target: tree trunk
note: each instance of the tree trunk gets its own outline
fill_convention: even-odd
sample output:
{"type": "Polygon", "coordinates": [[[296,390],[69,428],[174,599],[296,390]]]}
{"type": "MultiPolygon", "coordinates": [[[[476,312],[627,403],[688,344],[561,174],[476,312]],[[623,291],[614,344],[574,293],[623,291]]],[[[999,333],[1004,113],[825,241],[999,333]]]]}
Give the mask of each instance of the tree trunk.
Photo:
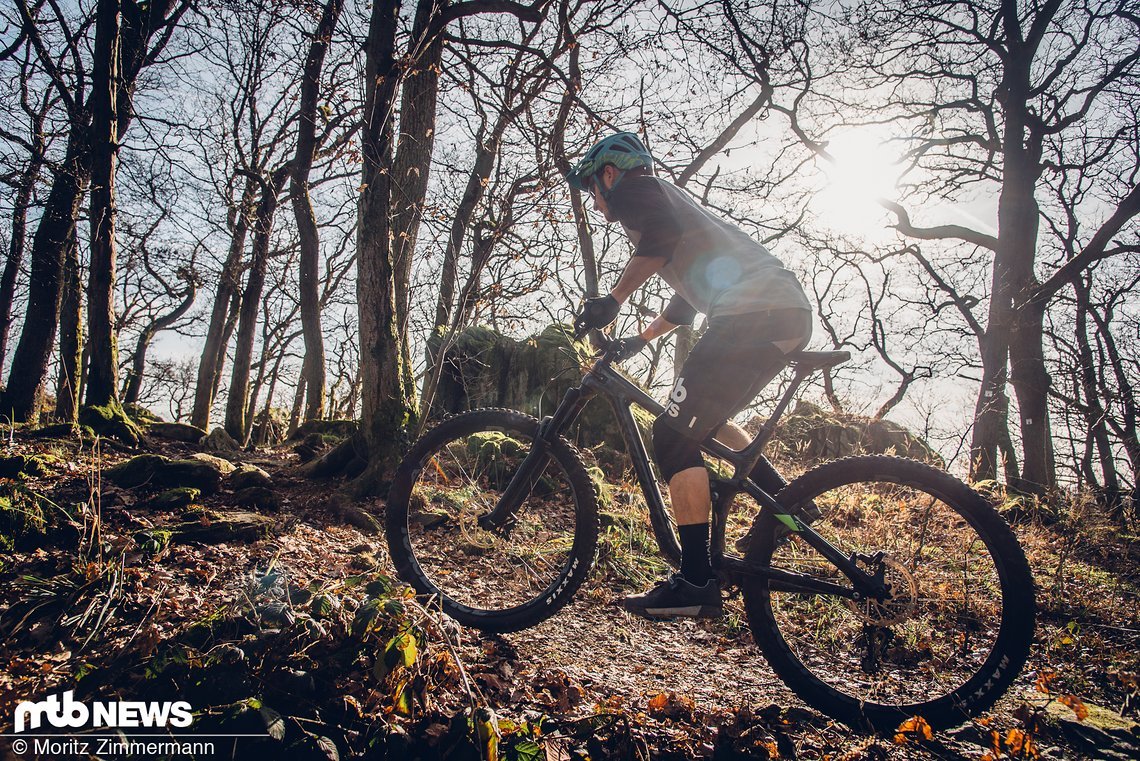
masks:
{"type": "Polygon", "coordinates": [[[238,206],[232,212],[232,233],[230,247],[219,280],[212,307],[205,341],[198,369],[196,388],[190,423],[202,429],[208,429],[210,417],[224,365],[226,350],[240,302],[241,267],[249,225],[249,210],[255,199],[257,185],[255,177],[247,176],[241,199],[238,206]]]}
{"type": "Polygon", "coordinates": [[[1044,334],[1043,326],[1044,314],[1042,308],[1023,306],[1015,310],[1014,325],[1010,347],[1011,380],[1016,392],[1021,423],[1023,461],[1020,488],[1031,493],[1046,494],[1055,488],[1055,458],[1048,402],[1050,379],[1046,369],[1043,344],[1044,334]]]}
{"type": "Polygon", "coordinates": [[[320,315],[320,261],[319,234],[309,192],[309,178],[316,147],[316,115],[321,73],[329,42],[343,6],[343,0],[329,0],[325,6],[311,43],[302,75],[297,151],[292,165],[291,188],[292,205],[297,224],[300,248],[299,277],[299,300],[305,351],[302,370],[303,386],[308,389],[307,418],[318,419],[323,416],[325,400],[325,357],[320,315]]]}
{"type": "Polygon", "coordinates": [[[16,184],[16,193],[13,203],[12,226],[10,244],[3,272],[0,276],[0,378],[2,378],[7,352],[12,310],[16,283],[20,269],[23,263],[26,237],[27,211],[31,204],[33,190],[44,164],[44,145],[43,124],[45,112],[38,113],[33,123],[32,134],[32,148],[28,163],[16,184]]]}
{"type": "Polygon", "coordinates": [[[64,422],[76,422],[78,413],[83,365],[82,361],[84,346],[83,323],[83,291],[81,287],[77,245],[74,236],[65,250],[64,282],[60,313],[59,358],[59,370],[56,391],[56,402],[55,413],[57,420],[64,422]]]}
{"type": "Polygon", "coordinates": [[[258,314],[261,304],[261,296],[268,264],[273,221],[288,169],[287,165],[276,170],[270,180],[262,182],[262,192],[254,222],[254,239],[251,254],[251,264],[245,288],[242,294],[238,322],[233,368],[228,392],[224,428],[237,441],[244,441],[248,430],[246,410],[252,361],[252,351],[256,333],[258,314]]]}
{"type": "Polygon", "coordinates": [[[399,131],[392,171],[392,241],[397,318],[402,341],[408,344],[408,332],[410,281],[414,251],[426,198],[434,143],[439,74],[443,48],[443,36],[439,34],[426,38],[431,20],[447,6],[449,0],[419,0],[412,31],[412,68],[405,75],[402,86],[399,131]]]}
{"type": "Polygon", "coordinates": [[[65,158],[57,171],[32,243],[27,303],[21,335],[14,354],[6,388],[0,400],[0,413],[17,421],[38,422],[43,385],[56,336],[61,298],[65,248],[73,237],[80,204],[90,175],[90,146],[87,126],[74,126],[69,136],[65,158]]]}
{"type": "Polygon", "coordinates": [[[114,292],[116,257],[115,234],[115,179],[118,145],[118,85],[120,74],[120,5],[118,0],[100,0],[97,7],[92,86],[92,180],[90,194],[90,236],[91,255],[88,290],[88,323],[91,358],[85,385],[85,403],[93,407],[118,403],[117,357],[114,305],[114,292]]]}
{"type": "Polygon", "coordinates": [[[1082,277],[1073,284],[1076,295],[1076,337],[1080,363],[1079,372],[1079,383],[1085,397],[1085,417],[1089,432],[1088,442],[1095,446],[1102,477],[1102,482],[1113,517],[1120,521],[1123,517],[1120,484],[1106,422],[1106,411],[1101,403],[1097,381],[1097,362],[1089,338],[1088,314],[1091,309],[1089,288],[1082,277]]]}
{"type": "Polygon", "coordinates": [[[369,449],[370,466],[356,488],[357,494],[375,493],[400,459],[409,427],[415,422],[414,391],[406,381],[410,376],[410,361],[398,320],[395,290],[395,262],[390,236],[391,179],[393,136],[392,114],[399,77],[399,65],[395,53],[399,3],[373,3],[366,45],[365,104],[362,132],[363,167],[357,231],[358,267],[357,287],[359,316],[362,408],[362,432],[369,449]]]}

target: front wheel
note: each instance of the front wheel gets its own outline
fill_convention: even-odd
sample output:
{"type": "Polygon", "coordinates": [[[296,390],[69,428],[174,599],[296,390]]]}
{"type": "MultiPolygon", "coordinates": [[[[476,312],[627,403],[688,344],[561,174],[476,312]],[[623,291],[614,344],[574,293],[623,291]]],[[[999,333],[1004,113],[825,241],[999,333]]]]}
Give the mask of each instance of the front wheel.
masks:
{"type": "Polygon", "coordinates": [[[464,625],[492,632],[509,632],[533,626],[564,606],[582,584],[593,566],[599,529],[596,489],[573,447],[559,437],[549,446],[546,467],[505,528],[484,530],[477,521],[493,509],[529,452],[540,423],[530,416],[507,410],[476,410],[444,420],[415,443],[398,470],[386,506],[386,530],[389,550],[398,575],[420,593],[437,597],[444,612],[464,625]]]}
{"type": "MultiPolygon", "coordinates": [[[[1034,628],[1034,585],[1025,555],[1008,525],[982,496],[945,472],[921,463],[892,457],[866,456],[835,461],[809,471],[783,489],[776,499],[790,512],[812,499],[824,515],[811,527],[871,575],[881,575],[888,589],[887,597],[856,602],[842,597],[779,590],[779,584],[754,577],[742,587],[753,636],[779,677],[808,704],[849,725],[890,733],[910,717],[919,716],[935,729],[957,725],[993,705],[1008,689],[1027,659],[1034,628]]],[[[849,581],[800,536],[783,537],[776,516],[763,515],[747,560],[851,586],[849,581]]]]}

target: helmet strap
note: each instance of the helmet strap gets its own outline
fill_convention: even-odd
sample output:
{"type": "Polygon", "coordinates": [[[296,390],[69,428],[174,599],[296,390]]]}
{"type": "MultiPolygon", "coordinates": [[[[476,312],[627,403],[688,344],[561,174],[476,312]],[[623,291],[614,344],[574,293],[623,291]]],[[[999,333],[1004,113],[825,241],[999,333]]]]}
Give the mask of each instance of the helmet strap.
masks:
{"type": "Polygon", "coordinates": [[[597,183],[599,187],[599,191],[606,202],[608,203],[611,195],[625,175],[626,170],[617,170],[618,174],[608,189],[604,189],[604,184],[599,180],[597,183]]]}

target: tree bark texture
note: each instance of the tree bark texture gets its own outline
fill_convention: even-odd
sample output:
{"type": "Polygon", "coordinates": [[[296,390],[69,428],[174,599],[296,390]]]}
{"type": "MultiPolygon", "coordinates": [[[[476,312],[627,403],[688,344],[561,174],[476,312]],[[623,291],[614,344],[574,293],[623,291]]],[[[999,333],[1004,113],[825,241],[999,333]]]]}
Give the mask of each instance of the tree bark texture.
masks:
{"type": "Polygon", "coordinates": [[[298,230],[300,249],[299,274],[299,300],[305,351],[302,369],[303,384],[307,390],[306,419],[319,419],[323,416],[325,400],[325,356],[320,314],[320,246],[318,229],[309,192],[309,177],[316,149],[316,116],[322,68],[329,43],[343,7],[343,0],[329,0],[326,4],[310,45],[302,75],[297,150],[292,166],[291,199],[298,230]]]}
{"type": "Polygon", "coordinates": [[[87,405],[101,406],[118,402],[117,357],[117,339],[115,327],[114,294],[116,259],[115,228],[115,177],[118,147],[118,83],[120,76],[120,38],[121,8],[118,0],[99,0],[96,12],[96,26],[92,83],[92,177],[90,193],[90,238],[91,256],[88,287],[88,325],[91,356],[85,383],[85,401],[87,405]]]}
{"type": "MultiPolygon", "coordinates": [[[[359,313],[361,372],[362,432],[369,448],[373,480],[378,481],[398,463],[406,434],[415,417],[413,391],[405,381],[410,375],[407,346],[401,339],[395,295],[395,264],[390,232],[391,177],[393,142],[393,116],[399,72],[395,48],[399,3],[378,3],[373,5],[366,49],[366,95],[362,134],[363,170],[357,229],[358,268],[357,289],[359,313]]],[[[361,486],[367,491],[374,486],[366,483],[361,486]]]]}
{"type": "Polygon", "coordinates": [[[447,0],[418,0],[412,32],[412,66],[403,78],[398,135],[392,172],[391,199],[393,254],[397,316],[403,342],[408,342],[410,282],[414,250],[425,205],[434,144],[440,66],[443,48],[443,37],[440,33],[428,37],[432,21],[448,4],[447,0]]]}
{"type": "Polygon", "coordinates": [[[73,235],[81,201],[90,176],[90,150],[88,130],[86,124],[74,127],[69,135],[65,158],[57,170],[32,242],[27,302],[21,334],[14,353],[7,384],[0,405],[0,413],[17,421],[38,422],[43,386],[56,337],[62,288],[65,248],[73,235]]]}
{"type": "Polygon", "coordinates": [[[59,369],[56,390],[55,416],[59,422],[73,422],[77,420],[83,373],[82,357],[84,352],[83,294],[76,242],[74,236],[65,250],[64,279],[59,322],[59,369]]]}

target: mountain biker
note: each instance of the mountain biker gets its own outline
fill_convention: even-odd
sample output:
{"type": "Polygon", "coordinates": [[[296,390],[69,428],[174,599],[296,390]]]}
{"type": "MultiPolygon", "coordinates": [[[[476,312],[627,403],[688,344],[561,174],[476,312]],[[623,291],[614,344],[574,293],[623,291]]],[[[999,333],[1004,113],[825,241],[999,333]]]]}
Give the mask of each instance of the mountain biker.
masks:
{"type": "MultiPolygon", "coordinates": [[[[653,157],[635,134],[621,131],[597,142],[566,177],[571,187],[592,193],[595,207],[608,222],[621,223],[635,249],[611,293],[586,300],[574,327],[600,329],[616,319],[622,302],[656,273],[676,292],[664,310],[637,335],[621,339],[614,351],[618,361],[633,357],[651,341],[682,325],[691,325],[698,311],[706,315],[707,325],[675,381],[666,410],[653,424],[653,456],[668,486],[682,549],[681,570],[645,593],[625,598],[623,604],[628,611],[650,618],[670,616],[716,617],[722,615],[721,594],[709,557],[710,483],[698,445],[711,434],[724,444],[738,450],[750,443],[748,435],[731,421],[786,364],[785,355],[805,348],[812,329],[812,309],[797,278],[761,245],[738,228],[710,213],[681,188],[653,175],[653,157]]],[[[749,476],[773,495],[786,483],[764,458],[749,476]]]]}

